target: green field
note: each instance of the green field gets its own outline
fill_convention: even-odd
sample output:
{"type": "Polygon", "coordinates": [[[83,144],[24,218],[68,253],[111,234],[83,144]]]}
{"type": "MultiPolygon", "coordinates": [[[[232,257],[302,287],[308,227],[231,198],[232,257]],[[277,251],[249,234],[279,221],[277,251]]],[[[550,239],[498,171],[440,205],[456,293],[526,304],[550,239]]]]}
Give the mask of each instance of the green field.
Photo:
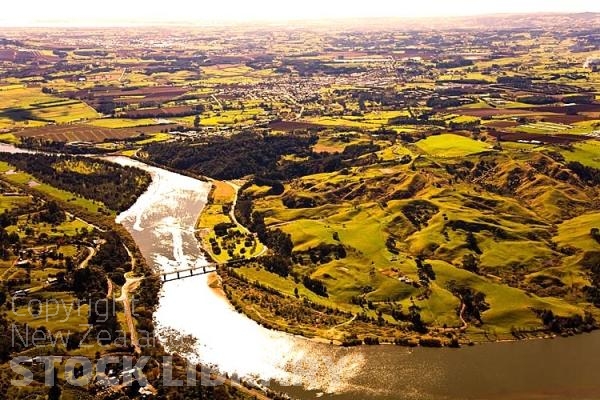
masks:
{"type": "Polygon", "coordinates": [[[57,199],[57,200],[64,201],[85,209],[96,214],[100,208],[105,208],[103,204],[78,196],[66,191],[58,189],[44,183],[37,182],[35,178],[29,174],[22,172],[10,172],[14,169],[9,165],[3,162],[0,162],[0,172],[7,181],[16,184],[27,185],[32,188],[57,199]]]}
{"type": "Polygon", "coordinates": [[[453,134],[444,134],[432,136],[419,142],[415,145],[428,154],[433,156],[445,158],[458,157],[489,151],[491,149],[491,145],[465,137],[453,134]]]}
{"type": "Polygon", "coordinates": [[[79,101],[59,98],[42,93],[40,88],[15,87],[9,89],[0,91],[0,128],[6,127],[23,126],[36,126],[50,122],[61,123],[73,122],[97,118],[99,114],[86,104],[79,101]]]}

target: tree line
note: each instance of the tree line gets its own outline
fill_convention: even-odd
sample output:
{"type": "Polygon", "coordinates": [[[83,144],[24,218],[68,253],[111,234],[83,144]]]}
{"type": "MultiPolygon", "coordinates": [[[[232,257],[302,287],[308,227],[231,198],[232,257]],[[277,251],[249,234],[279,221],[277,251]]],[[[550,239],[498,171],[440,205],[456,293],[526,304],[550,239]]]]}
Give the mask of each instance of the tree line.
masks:
{"type": "Polygon", "coordinates": [[[19,170],[27,172],[36,178],[54,187],[65,190],[89,199],[101,202],[111,209],[117,211],[123,211],[131,207],[138,197],[144,193],[151,181],[151,177],[147,172],[131,167],[124,167],[107,161],[80,157],[37,154],[16,154],[0,153],[0,159],[14,166],[19,170]],[[81,171],[62,167],[69,162],[75,162],[83,165],[85,170],[81,171]]]}

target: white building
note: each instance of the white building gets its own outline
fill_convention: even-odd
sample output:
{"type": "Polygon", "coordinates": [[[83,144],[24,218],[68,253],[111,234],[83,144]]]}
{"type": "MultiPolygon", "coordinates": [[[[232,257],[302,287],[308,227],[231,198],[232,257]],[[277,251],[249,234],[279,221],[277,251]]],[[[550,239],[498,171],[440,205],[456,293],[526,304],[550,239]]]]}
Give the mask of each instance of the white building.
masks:
{"type": "Polygon", "coordinates": [[[595,71],[598,70],[600,70],[600,58],[590,57],[585,61],[584,66],[584,68],[589,68],[595,71]]]}

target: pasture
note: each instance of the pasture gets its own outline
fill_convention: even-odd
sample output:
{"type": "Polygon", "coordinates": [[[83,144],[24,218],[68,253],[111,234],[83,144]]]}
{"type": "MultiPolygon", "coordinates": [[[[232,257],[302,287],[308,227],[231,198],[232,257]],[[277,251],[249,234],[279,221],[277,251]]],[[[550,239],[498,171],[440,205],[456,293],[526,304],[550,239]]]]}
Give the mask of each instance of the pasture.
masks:
{"type": "Polygon", "coordinates": [[[426,153],[432,156],[445,158],[460,157],[479,153],[491,150],[492,145],[466,137],[453,134],[442,134],[428,137],[429,138],[417,142],[416,146],[426,153]]]}

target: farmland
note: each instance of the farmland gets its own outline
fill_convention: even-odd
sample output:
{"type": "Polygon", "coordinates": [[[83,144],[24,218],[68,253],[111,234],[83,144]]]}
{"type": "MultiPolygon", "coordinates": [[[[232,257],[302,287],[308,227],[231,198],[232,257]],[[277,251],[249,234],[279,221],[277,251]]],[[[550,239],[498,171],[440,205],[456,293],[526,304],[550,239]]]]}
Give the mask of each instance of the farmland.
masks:
{"type": "MultiPolygon", "coordinates": [[[[375,338],[407,345],[426,337],[442,345],[579,333],[598,327],[600,298],[595,287],[600,279],[593,263],[598,252],[598,190],[600,179],[600,71],[594,60],[600,58],[595,15],[519,18],[497,16],[490,25],[474,20],[460,29],[417,25],[407,30],[392,22],[374,26],[291,30],[275,27],[269,35],[249,27],[191,27],[152,32],[143,29],[127,34],[113,30],[40,33],[15,30],[6,54],[32,46],[41,50],[22,62],[10,57],[0,65],[0,140],[33,148],[69,152],[118,152],[210,180],[213,186],[207,206],[197,222],[197,235],[208,255],[218,262],[244,260],[244,267],[222,271],[224,289],[235,306],[266,326],[353,345],[375,338]],[[106,36],[116,45],[103,51],[106,36]]],[[[39,189],[92,211],[101,207],[96,200],[56,192],[20,169],[4,176],[17,185],[39,184],[39,189]]],[[[87,167],[74,163],[57,166],[85,176],[87,167]]],[[[130,203],[118,201],[109,213],[130,203]]]]}

